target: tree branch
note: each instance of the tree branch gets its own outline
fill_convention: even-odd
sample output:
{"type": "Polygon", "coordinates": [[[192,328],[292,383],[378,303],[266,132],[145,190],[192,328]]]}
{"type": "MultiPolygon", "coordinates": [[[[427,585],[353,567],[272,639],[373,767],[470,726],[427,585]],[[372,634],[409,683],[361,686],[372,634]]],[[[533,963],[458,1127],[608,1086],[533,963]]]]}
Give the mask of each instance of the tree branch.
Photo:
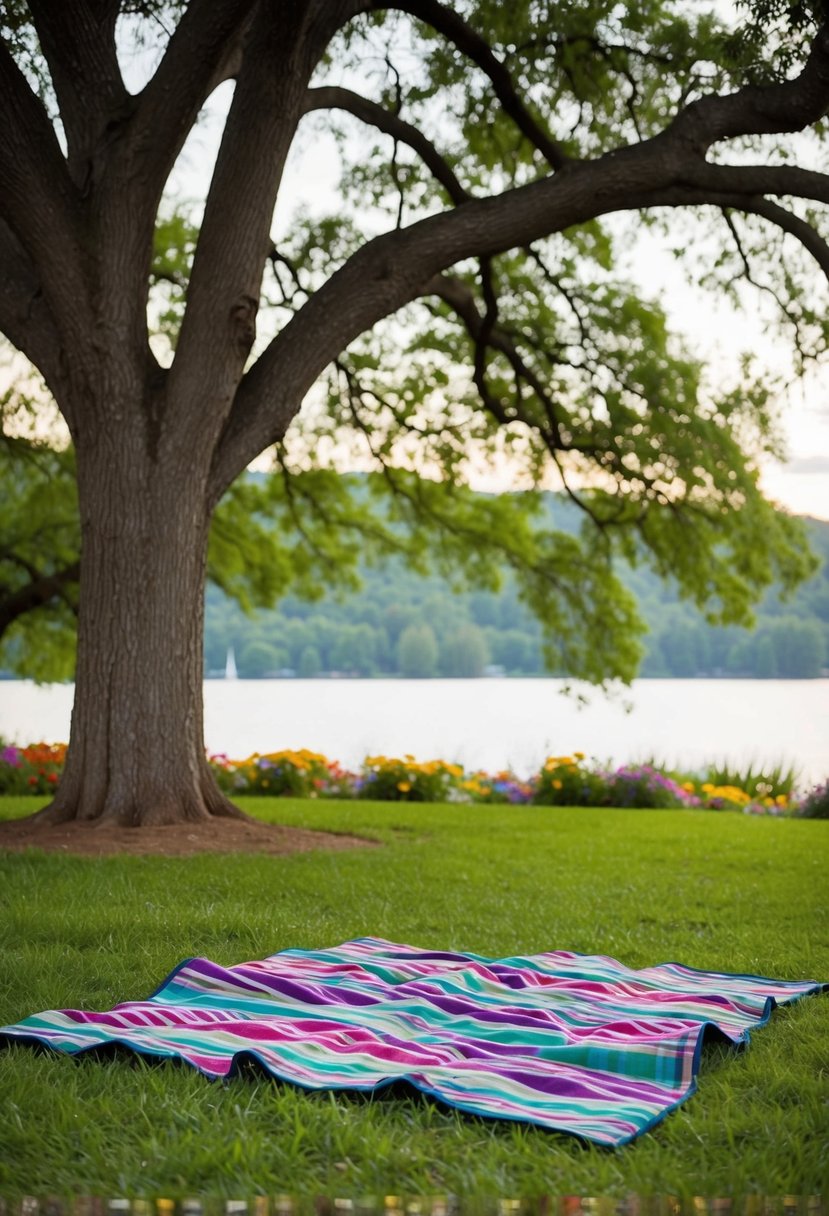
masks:
{"type": "Polygon", "coordinates": [[[53,393],[58,392],[60,360],[60,338],[52,316],[44,298],[42,286],[30,258],[6,222],[0,219],[0,332],[40,370],[53,393]]]}
{"type": "MultiPolygon", "coordinates": [[[[575,445],[563,434],[553,400],[540,377],[523,357],[509,334],[494,322],[491,300],[486,309],[492,321],[487,327],[487,317],[481,315],[472,291],[464,281],[455,275],[436,275],[426,287],[424,294],[434,294],[448,304],[463,323],[476,347],[475,382],[484,405],[497,421],[505,425],[516,421],[534,424],[523,415],[518,401],[512,415],[508,415],[500,403],[488,389],[484,372],[487,346],[504,354],[513,370],[517,382],[524,382],[530,386],[544,411],[547,425],[539,429],[547,449],[556,464],[565,492],[572,501],[588,514],[599,529],[607,525],[571,487],[560,455],[567,451],[587,451],[585,447],[575,445]]],[[[491,283],[487,294],[493,293],[491,283]]]]}
{"type": "Polygon", "coordinates": [[[693,189],[714,194],[725,193],[753,197],[768,195],[800,197],[829,204],[829,175],[788,165],[736,165],[716,164],[702,161],[697,163],[689,163],[680,179],[682,183],[693,189]]]}
{"type": "Polygon", "coordinates": [[[355,337],[421,294],[433,276],[466,256],[482,257],[527,244],[543,236],[607,212],[651,205],[660,184],[668,189],[674,172],[668,158],[653,156],[652,141],[627,150],[624,159],[618,152],[610,175],[604,159],[570,166],[551,177],[490,198],[468,200],[463,206],[370,240],[299,310],[245,376],[239,388],[214,463],[214,487],[218,496],[260,451],[282,438],[304,395],[321,372],[355,337]],[[313,342],[302,341],[303,332],[315,334],[313,342]],[[622,159],[626,172],[620,184],[622,159]]]}
{"type": "Polygon", "coordinates": [[[74,612],[76,607],[67,599],[66,592],[68,586],[78,582],[81,562],[77,561],[53,574],[42,574],[33,567],[27,565],[31,581],[17,590],[0,595],[0,638],[18,618],[31,611],[47,604],[55,598],[63,598],[74,612]]]}
{"type": "Polygon", "coordinates": [[[783,231],[795,237],[812,256],[829,280],[829,246],[808,222],[777,204],[763,198],[746,200],[734,195],[733,201],[725,205],[765,218],[783,231]]]}
{"type": "Polygon", "coordinates": [[[81,185],[96,146],[115,115],[129,108],[130,100],[122,79],[115,47],[115,28],[120,6],[116,0],[74,0],[57,4],[44,0],[30,0],[29,6],[55,91],[67,140],[70,169],[76,181],[81,185]]]}
{"type": "Polygon", "coordinates": [[[306,95],[304,113],[325,109],[340,109],[351,113],[361,121],[376,128],[400,142],[406,144],[416,152],[435,178],[444,188],[450,200],[456,205],[460,205],[471,197],[461,184],[448,163],[441,155],[433,143],[416,127],[399,118],[380,105],[346,88],[329,86],[310,89],[306,95]]]}
{"type": "Polygon", "coordinates": [[[496,95],[504,110],[513,120],[519,129],[544,156],[552,168],[561,170],[568,162],[568,157],[523,103],[515,87],[509,70],[494,54],[490,46],[457,12],[436,0],[373,0],[370,6],[374,11],[392,9],[404,12],[430,26],[445,37],[478,66],[490,80],[496,95]]]}
{"type": "MultiPolygon", "coordinates": [[[[796,238],[813,258],[829,281],[829,246],[807,221],[772,202],[765,198],[744,198],[739,195],[722,195],[719,200],[709,199],[711,203],[717,203],[720,207],[734,209],[749,215],[759,215],[783,231],[796,238]]],[[[729,224],[740,258],[744,263],[748,280],[756,287],[763,287],[752,279],[748,262],[738,234],[734,229],[733,224],[729,224]]],[[[773,293],[778,305],[783,306],[776,293],[773,293]]]]}
{"type": "Polygon", "coordinates": [[[157,70],[140,95],[129,125],[128,152],[139,161],[142,174],[151,184],[146,192],[154,209],[168,176],[206,98],[219,81],[227,76],[230,64],[238,65],[240,47],[257,0],[191,0],[185,8],[157,70]]]}
{"type": "MultiPolygon", "coordinates": [[[[438,274],[425,286],[423,295],[436,295],[445,302],[460,319],[476,346],[483,344],[503,354],[507,359],[515,374],[529,385],[543,406],[550,428],[550,439],[553,446],[563,449],[569,446],[563,438],[552,401],[541,379],[524,358],[509,333],[497,324],[492,324],[487,332],[473,292],[460,277],[449,274],[438,274]]],[[[504,422],[522,420],[519,416],[511,420],[499,409],[494,415],[504,422]]]]}
{"type": "MultiPolygon", "coordinates": [[[[799,194],[829,202],[829,176],[779,166],[746,168],[708,164],[703,159],[705,140],[734,129],[736,112],[745,113],[746,132],[770,129],[772,113],[780,130],[796,129],[806,114],[815,114],[814,92],[823,88],[824,50],[818,47],[798,80],[761,91],[762,126],[749,105],[757,93],[749,89],[722,100],[725,110],[715,107],[684,126],[678,120],[655,138],[616,150],[589,162],[570,162],[553,176],[507,191],[497,197],[469,200],[463,206],[369,241],[300,309],[245,376],[237,392],[214,462],[211,496],[214,501],[259,452],[282,437],[317,375],[358,335],[420,295],[433,276],[468,256],[482,257],[529,244],[552,233],[611,212],[664,206],[721,205],[723,195],[757,196],[769,193],[799,194]],[[730,103],[741,97],[737,111],[730,103]]],[[[420,17],[432,8],[433,0],[405,8],[420,17]]]]}
{"type": "MultiPolygon", "coordinates": [[[[171,399],[180,392],[220,402],[221,410],[212,414],[219,428],[223,423],[254,339],[264,265],[271,249],[270,226],[281,176],[302,110],[310,76],[342,17],[340,5],[325,2],[284,4],[277,0],[259,0],[211,182],[190,279],[186,309],[167,386],[171,399]]],[[[203,417],[198,419],[197,439],[212,442],[216,436],[205,427],[203,417]]]]}
{"type": "Polygon", "coordinates": [[[681,139],[703,155],[714,142],[730,137],[799,131],[820,120],[829,111],[829,22],[825,22],[819,29],[814,39],[810,55],[802,72],[793,80],[766,86],[747,86],[731,94],[708,96],[695,100],[679,113],[663,134],[670,139],[681,139]]]}
{"type": "Polygon", "coordinates": [[[41,103],[30,87],[5,45],[0,45],[0,112],[4,116],[0,128],[0,218],[5,220],[32,261],[56,316],[79,318],[85,296],[78,249],[81,231],[79,201],[50,121],[41,103]]]}

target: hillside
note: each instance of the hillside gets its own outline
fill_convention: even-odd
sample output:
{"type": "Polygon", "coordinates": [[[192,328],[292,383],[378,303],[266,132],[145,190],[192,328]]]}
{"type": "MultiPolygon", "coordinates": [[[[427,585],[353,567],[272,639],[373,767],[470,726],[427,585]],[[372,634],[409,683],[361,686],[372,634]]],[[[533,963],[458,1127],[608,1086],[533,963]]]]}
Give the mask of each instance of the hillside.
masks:
{"type": "MultiPolygon", "coordinates": [[[[508,577],[499,594],[480,592],[454,595],[440,578],[414,575],[398,560],[362,572],[363,589],[341,600],[330,598],[309,604],[289,595],[275,609],[250,617],[214,587],[208,590],[206,608],[205,670],[210,675],[224,674],[228,651],[232,647],[240,676],[399,675],[418,677],[531,676],[544,674],[538,623],[520,601],[508,577]]],[[[673,588],[643,568],[621,568],[621,577],[637,597],[649,630],[641,675],[653,677],[744,676],[763,678],[815,678],[829,666],[829,523],[809,519],[810,542],[823,561],[820,571],[785,604],[772,589],[758,609],[755,629],[712,627],[693,606],[679,601],[673,588]]],[[[577,511],[550,495],[550,507],[555,506],[557,528],[577,528],[577,511]]]]}

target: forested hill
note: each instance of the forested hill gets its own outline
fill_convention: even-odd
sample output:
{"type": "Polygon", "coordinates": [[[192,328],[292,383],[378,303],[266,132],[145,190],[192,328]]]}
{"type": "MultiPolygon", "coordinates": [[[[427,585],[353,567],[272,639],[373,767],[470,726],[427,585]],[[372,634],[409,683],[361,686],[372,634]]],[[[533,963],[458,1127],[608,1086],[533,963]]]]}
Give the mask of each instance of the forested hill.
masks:
{"type": "MultiPolygon", "coordinates": [[[[395,675],[414,677],[534,676],[544,674],[539,628],[533,616],[520,602],[509,579],[499,594],[477,592],[455,595],[442,580],[414,575],[398,560],[362,571],[363,589],[339,601],[331,597],[311,604],[288,596],[273,610],[249,617],[214,587],[207,593],[205,661],[207,675],[222,675],[232,647],[240,676],[395,675]]],[[[696,609],[678,600],[671,587],[643,568],[621,570],[623,580],[634,591],[650,630],[641,675],[652,677],[741,676],[768,678],[815,678],[829,668],[829,523],[810,520],[808,526],[813,547],[823,560],[822,569],[785,604],[771,591],[758,610],[755,630],[709,626],[696,609]]],[[[562,503],[556,502],[556,525],[562,527],[562,503]]]]}

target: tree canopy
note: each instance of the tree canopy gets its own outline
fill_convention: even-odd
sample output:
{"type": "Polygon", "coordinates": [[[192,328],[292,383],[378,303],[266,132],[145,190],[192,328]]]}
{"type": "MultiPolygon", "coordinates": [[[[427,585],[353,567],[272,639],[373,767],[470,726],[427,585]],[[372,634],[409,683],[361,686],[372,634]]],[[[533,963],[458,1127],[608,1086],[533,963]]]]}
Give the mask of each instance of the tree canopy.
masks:
{"type": "Polygon", "coordinates": [[[628,266],[635,235],[645,224],[666,235],[690,274],[735,305],[770,300],[799,372],[825,355],[827,339],[825,205],[829,200],[825,130],[829,96],[829,26],[823,4],[757,0],[730,18],[717,3],[518,0],[514,3],[344,0],[66,0],[16,0],[3,9],[0,61],[0,267],[0,332],[37,367],[59,407],[75,450],[81,531],[78,699],[59,813],[134,818],[148,800],[159,818],[222,809],[200,759],[201,607],[209,521],[226,494],[231,531],[263,505],[238,478],[266,450],[277,471],[272,503],[296,532],[275,580],[349,568],[367,544],[487,585],[505,563],[545,630],[550,662],[594,681],[636,674],[640,623],[633,600],[612,573],[614,556],[648,564],[719,621],[740,622],[773,579],[790,588],[813,568],[800,526],[766,501],[758,487],[758,461],[777,446],[771,386],[748,357],[730,383],[716,381],[628,266]],[[220,85],[233,88],[209,189],[199,213],[178,217],[165,190],[201,108],[220,85]],[[586,521],[580,535],[548,527],[531,492],[473,499],[464,489],[472,465],[489,461],[508,469],[516,490],[537,490],[552,469],[586,521]],[[332,206],[281,212],[296,141],[335,140],[342,173],[332,206]],[[349,459],[374,472],[357,520],[348,513],[331,466],[349,459]],[[119,777],[106,767],[116,730],[136,738],[135,753],[119,777]],[[174,704],[190,735],[177,751],[168,741],[174,704]],[[198,795],[167,793],[182,766],[198,795]],[[131,53],[141,80],[128,90],[123,67],[131,53]],[[142,778],[153,752],[157,785],[142,778]]]}

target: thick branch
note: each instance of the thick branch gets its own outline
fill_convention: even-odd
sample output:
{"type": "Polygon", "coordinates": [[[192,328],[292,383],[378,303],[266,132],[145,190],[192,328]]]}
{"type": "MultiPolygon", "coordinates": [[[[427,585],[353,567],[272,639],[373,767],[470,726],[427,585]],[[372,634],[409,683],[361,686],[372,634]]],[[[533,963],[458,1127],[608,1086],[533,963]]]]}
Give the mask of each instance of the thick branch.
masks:
{"type": "Polygon", "coordinates": [[[74,166],[74,179],[81,182],[96,145],[114,116],[128,107],[129,98],[120,73],[115,44],[115,28],[120,6],[117,0],[76,0],[56,4],[47,0],[30,0],[29,5],[58,100],[62,122],[67,140],[70,166],[74,166]]]}
{"type": "Polygon", "coordinates": [[[189,284],[187,306],[168,383],[169,395],[195,393],[216,405],[210,418],[216,430],[209,430],[207,409],[197,421],[195,441],[213,444],[226,417],[254,339],[263,270],[272,245],[270,229],[279,183],[305,100],[309,80],[331,38],[351,10],[350,0],[317,0],[311,3],[260,0],[233,98],[209,192],[189,284]]]}
{"type": "Polygon", "coordinates": [[[85,294],[80,270],[79,245],[81,228],[78,199],[49,118],[4,44],[0,46],[0,181],[0,218],[6,221],[34,264],[50,303],[61,305],[77,319],[85,294]]]}
{"type": "Polygon", "coordinates": [[[567,156],[530,112],[520,98],[508,69],[494,54],[489,44],[454,10],[435,0],[374,0],[371,7],[377,10],[393,9],[405,12],[428,25],[444,36],[477,65],[489,79],[501,105],[519,129],[544,156],[552,168],[559,169],[569,162],[567,156]]]}
{"type": "Polygon", "coordinates": [[[798,197],[829,204],[829,175],[788,165],[728,165],[689,161],[687,171],[682,174],[681,181],[692,188],[713,194],[726,192],[747,197],[769,195],[798,197]]]}
{"type": "Polygon", "coordinates": [[[271,244],[270,227],[279,183],[305,97],[309,77],[324,46],[307,5],[280,5],[277,0],[261,0],[252,26],[248,48],[241,67],[209,191],[190,280],[187,305],[169,382],[169,392],[207,393],[223,407],[220,426],[254,340],[262,273],[271,244]]]}
{"type": "MultiPolygon", "coordinates": [[[[571,162],[552,177],[507,191],[495,198],[469,200],[461,207],[367,242],[297,313],[246,376],[237,393],[214,464],[212,495],[216,498],[260,451],[283,437],[304,396],[318,375],[355,337],[421,294],[432,277],[466,256],[481,257],[528,245],[546,235],[615,211],[721,202],[722,195],[760,196],[768,193],[797,194],[829,202],[829,176],[786,167],[750,168],[707,164],[690,134],[704,129],[714,139],[725,130],[723,112],[717,108],[704,113],[697,128],[677,122],[656,138],[612,152],[591,162],[571,162]]],[[[818,47],[798,80],[763,91],[764,122],[775,111],[779,130],[794,129],[814,107],[815,76],[822,88],[823,50],[818,47]],[[808,99],[801,105],[800,87],[808,99]]],[[[748,90],[722,100],[729,124],[735,119],[734,99],[754,97],[748,90]]],[[[745,130],[758,131],[756,116],[748,112],[745,130]]],[[[414,13],[415,3],[405,9],[422,17],[433,1],[414,13]]]]}
{"type": "Polygon", "coordinates": [[[130,124],[129,149],[139,159],[145,179],[151,184],[147,192],[154,209],[169,174],[207,96],[216,83],[226,75],[229,62],[238,63],[240,43],[256,0],[191,0],[185,8],[157,70],[140,95],[135,113],[130,124]]]}
{"type": "Polygon", "coordinates": [[[44,298],[41,284],[31,260],[7,224],[0,219],[0,332],[39,369],[54,393],[58,391],[60,339],[52,317],[44,298]]]}
{"type": "Polygon", "coordinates": [[[667,130],[665,135],[686,141],[699,153],[703,153],[715,142],[729,137],[799,131],[819,121],[829,111],[829,23],[824,23],[816,34],[808,61],[802,72],[793,80],[768,86],[747,86],[730,95],[703,97],[693,102],[677,116],[667,130]]]}
{"type": "Polygon", "coordinates": [[[441,155],[433,143],[417,128],[401,119],[378,104],[346,88],[330,86],[307,90],[304,113],[325,109],[340,109],[351,113],[361,121],[372,126],[413,149],[444,188],[451,201],[456,205],[464,203],[470,196],[459,181],[448,163],[441,155]]]}
{"type": "Polygon", "coordinates": [[[466,256],[485,256],[528,244],[548,234],[611,211],[647,206],[661,187],[667,189],[675,172],[668,158],[657,152],[653,141],[615,154],[611,166],[606,159],[570,167],[547,179],[508,191],[494,198],[469,200],[461,207],[367,242],[297,313],[245,377],[238,391],[215,465],[215,486],[219,495],[258,453],[281,437],[315,378],[355,337],[421,294],[432,277],[466,256]]]}

